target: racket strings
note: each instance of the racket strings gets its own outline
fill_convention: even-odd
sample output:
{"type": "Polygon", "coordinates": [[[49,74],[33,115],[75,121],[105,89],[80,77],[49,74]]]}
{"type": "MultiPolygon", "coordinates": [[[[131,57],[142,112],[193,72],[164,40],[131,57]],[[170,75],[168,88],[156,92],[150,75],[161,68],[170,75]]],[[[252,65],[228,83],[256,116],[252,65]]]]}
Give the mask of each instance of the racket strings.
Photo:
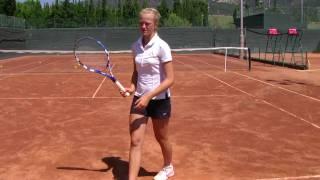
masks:
{"type": "Polygon", "coordinates": [[[103,74],[108,76],[109,77],[113,78],[114,76],[112,71],[114,66],[111,62],[110,58],[109,53],[105,47],[101,42],[90,37],[85,37],[80,39],[76,42],[76,44],[74,50],[75,55],[79,65],[92,72],[102,73],[103,74]]]}
{"type": "Polygon", "coordinates": [[[114,67],[113,63],[112,65],[109,57],[109,53],[107,53],[106,62],[107,62],[106,65],[106,69],[108,74],[112,76],[113,76],[113,75],[112,71],[114,67]]]}

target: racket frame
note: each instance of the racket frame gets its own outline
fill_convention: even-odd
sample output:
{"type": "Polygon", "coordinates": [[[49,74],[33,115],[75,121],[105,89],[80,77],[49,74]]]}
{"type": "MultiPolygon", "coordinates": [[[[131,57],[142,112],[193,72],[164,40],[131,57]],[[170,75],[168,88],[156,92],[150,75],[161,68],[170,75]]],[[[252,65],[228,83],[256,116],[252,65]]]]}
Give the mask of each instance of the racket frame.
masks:
{"type": "MultiPolygon", "coordinates": [[[[86,37],[82,37],[76,40],[73,51],[74,52],[74,56],[78,64],[79,65],[86,70],[90,72],[96,73],[106,77],[112,81],[117,86],[121,93],[123,91],[125,96],[130,96],[130,92],[126,92],[126,90],[123,85],[119,82],[113,74],[112,71],[113,66],[111,65],[110,56],[108,51],[105,45],[100,41],[94,38],[89,36],[84,36],[86,37]],[[96,42],[104,51],[104,53],[106,57],[106,69],[108,72],[109,73],[94,68],[83,63],[81,61],[78,55],[77,50],[79,46],[80,43],[85,40],[91,40],[96,42]]],[[[97,53],[97,51],[86,51],[86,53],[97,53]]]]}

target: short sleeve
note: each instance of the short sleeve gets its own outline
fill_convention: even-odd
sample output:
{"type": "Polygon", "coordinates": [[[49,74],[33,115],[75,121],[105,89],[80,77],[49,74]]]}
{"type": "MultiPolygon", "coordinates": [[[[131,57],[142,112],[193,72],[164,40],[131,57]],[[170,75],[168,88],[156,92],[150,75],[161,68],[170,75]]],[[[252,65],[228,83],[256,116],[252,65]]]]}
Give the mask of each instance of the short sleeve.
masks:
{"type": "Polygon", "coordinates": [[[162,43],[160,45],[160,49],[159,56],[160,60],[162,63],[172,61],[172,59],[171,50],[169,46],[166,42],[162,41],[162,43]]]}
{"type": "Polygon", "coordinates": [[[131,51],[134,56],[136,55],[136,43],[133,43],[131,46],[131,51]]]}

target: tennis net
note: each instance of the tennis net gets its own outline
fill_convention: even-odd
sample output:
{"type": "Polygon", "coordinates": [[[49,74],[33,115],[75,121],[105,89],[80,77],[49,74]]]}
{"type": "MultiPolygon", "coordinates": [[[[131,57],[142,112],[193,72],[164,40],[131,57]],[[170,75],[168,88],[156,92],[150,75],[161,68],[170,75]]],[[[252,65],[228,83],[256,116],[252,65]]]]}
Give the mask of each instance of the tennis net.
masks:
{"type": "MultiPolygon", "coordinates": [[[[216,65],[221,67],[225,73],[229,68],[230,70],[239,69],[251,71],[251,56],[250,49],[246,47],[240,48],[242,47],[208,47],[206,48],[186,48],[172,49],[173,56],[178,57],[183,61],[187,60],[202,61],[216,65]],[[244,56],[241,59],[241,54],[244,56]]],[[[73,50],[13,50],[0,50],[0,59],[2,59],[10,57],[32,55],[40,55],[44,56],[57,55],[68,55],[73,54],[73,50]]],[[[115,51],[110,51],[110,54],[126,54],[131,53],[131,50],[119,50],[115,51]]]]}

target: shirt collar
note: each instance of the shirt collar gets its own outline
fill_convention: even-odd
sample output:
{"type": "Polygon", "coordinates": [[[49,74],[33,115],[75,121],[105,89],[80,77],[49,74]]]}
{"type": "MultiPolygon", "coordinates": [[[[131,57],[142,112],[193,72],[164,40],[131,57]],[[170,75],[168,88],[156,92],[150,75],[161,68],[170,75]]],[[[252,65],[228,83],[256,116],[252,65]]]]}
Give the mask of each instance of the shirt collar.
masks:
{"type": "MultiPolygon", "coordinates": [[[[155,33],[155,34],[152,38],[144,48],[147,48],[152,46],[156,41],[159,37],[157,33],[155,33]]],[[[143,47],[142,36],[139,38],[139,44],[142,48],[143,47]]]]}

